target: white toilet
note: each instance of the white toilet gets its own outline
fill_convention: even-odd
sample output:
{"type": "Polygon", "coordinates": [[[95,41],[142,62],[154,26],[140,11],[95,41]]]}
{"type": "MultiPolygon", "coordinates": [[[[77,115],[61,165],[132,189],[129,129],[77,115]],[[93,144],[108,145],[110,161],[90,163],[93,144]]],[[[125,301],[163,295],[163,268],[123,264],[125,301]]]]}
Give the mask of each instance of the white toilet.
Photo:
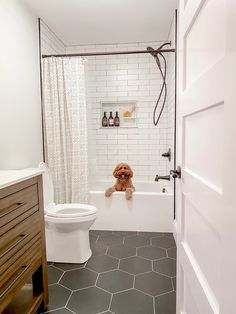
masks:
{"type": "Polygon", "coordinates": [[[72,204],[55,204],[54,201],[53,185],[49,170],[45,163],[41,162],[38,167],[44,171],[43,176],[43,185],[44,201],[45,217],[46,239],[47,260],[52,262],[77,263],[84,263],[90,258],[92,253],[90,248],[89,235],[89,229],[95,221],[97,209],[93,206],[89,205],[76,203],[72,204]]]}

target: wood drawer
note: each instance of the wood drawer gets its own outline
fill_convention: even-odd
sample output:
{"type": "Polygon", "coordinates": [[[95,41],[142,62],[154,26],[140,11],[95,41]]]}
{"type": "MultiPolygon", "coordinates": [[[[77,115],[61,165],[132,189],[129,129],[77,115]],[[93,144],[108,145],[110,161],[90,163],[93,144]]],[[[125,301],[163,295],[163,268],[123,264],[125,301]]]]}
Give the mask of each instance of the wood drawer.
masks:
{"type": "Polygon", "coordinates": [[[9,258],[13,264],[23,252],[27,252],[28,248],[30,248],[29,244],[31,240],[41,235],[40,229],[39,218],[39,214],[37,213],[31,217],[26,220],[24,224],[26,226],[17,226],[14,231],[14,237],[11,230],[7,233],[6,233],[2,241],[6,242],[6,244],[0,248],[0,275],[3,265],[9,265],[9,258]]]}
{"type": "Polygon", "coordinates": [[[27,267],[27,265],[31,264],[36,260],[40,259],[41,257],[41,246],[40,235],[38,235],[30,241],[29,241],[24,249],[18,252],[17,257],[14,261],[11,259],[9,260],[4,264],[0,267],[0,289],[14,276],[15,272],[22,269],[23,268],[27,267]]]}
{"type": "Polygon", "coordinates": [[[40,249],[41,248],[39,242],[36,242],[29,251],[25,257],[22,261],[17,263],[12,269],[11,275],[6,279],[0,281],[0,313],[4,309],[5,305],[9,303],[12,295],[21,288],[32,273],[36,271],[41,264],[40,249]]]}
{"type": "Polygon", "coordinates": [[[22,242],[25,244],[36,234],[40,232],[40,215],[38,210],[38,206],[37,206],[32,209],[33,211],[32,215],[23,220],[20,224],[15,225],[2,235],[0,237],[0,266],[1,264],[1,260],[5,260],[6,255],[10,256],[13,249],[16,253],[22,246],[22,242]]]}
{"type": "Polygon", "coordinates": [[[16,219],[17,217],[21,216],[30,209],[38,204],[38,195],[37,184],[34,184],[15,193],[9,195],[1,199],[0,200],[0,228],[5,225],[14,220],[18,223],[16,219]]]}

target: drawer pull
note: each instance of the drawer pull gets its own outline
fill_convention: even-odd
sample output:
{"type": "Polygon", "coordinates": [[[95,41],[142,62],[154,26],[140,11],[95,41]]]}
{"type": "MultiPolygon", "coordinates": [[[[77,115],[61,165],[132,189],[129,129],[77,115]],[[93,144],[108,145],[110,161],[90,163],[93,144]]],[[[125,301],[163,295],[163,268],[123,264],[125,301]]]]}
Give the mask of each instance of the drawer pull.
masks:
{"type": "Polygon", "coordinates": [[[21,207],[27,203],[24,202],[20,202],[13,204],[7,208],[6,208],[4,213],[0,214],[0,218],[1,218],[7,215],[21,207]]]}
{"type": "Polygon", "coordinates": [[[26,235],[19,235],[16,240],[17,241],[15,241],[5,250],[1,253],[0,254],[0,258],[1,258],[9,252],[15,247],[29,236],[29,234],[24,234],[26,235]]]}
{"type": "Polygon", "coordinates": [[[26,266],[22,266],[21,269],[22,269],[18,275],[11,281],[4,291],[0,293],[0,299],[4,297],[14,285],[21,277],[29,268],[31,264],[30,264],[26,266]]]}

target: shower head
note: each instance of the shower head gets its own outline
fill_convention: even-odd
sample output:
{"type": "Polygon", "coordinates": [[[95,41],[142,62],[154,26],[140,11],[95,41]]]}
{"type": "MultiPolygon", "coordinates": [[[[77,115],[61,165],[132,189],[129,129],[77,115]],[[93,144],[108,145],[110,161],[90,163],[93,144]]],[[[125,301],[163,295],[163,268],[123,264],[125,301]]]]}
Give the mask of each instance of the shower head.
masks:
{"type": "MultiPolygon", "coordinates": [[[[158,52],[153,48],[149,46],[146,48],[149,53],[156,59],[158,58],[158,52]]],[[[164,46],[169,45],[171,45],[171,42],[167,42],[163,44],[156,50],[161,50],[164,46]]]]}
{"type": "Polygon", "coordinates": [[[149,53],[150,51],[150,53],[155,59],[157,57],[157,53],[154,48],[153,48],[149,46],[146,48],[149,53]]]}

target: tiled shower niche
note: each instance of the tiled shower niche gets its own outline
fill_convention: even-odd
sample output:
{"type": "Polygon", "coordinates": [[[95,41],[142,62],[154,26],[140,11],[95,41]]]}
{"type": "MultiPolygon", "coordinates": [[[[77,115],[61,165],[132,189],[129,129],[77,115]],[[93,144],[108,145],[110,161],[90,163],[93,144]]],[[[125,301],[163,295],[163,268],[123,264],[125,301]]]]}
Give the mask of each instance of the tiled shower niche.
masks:
{"type": "Polygon", "coordinates": [[[137,128],[137,102],[135,101],[120,101],[118,102],[101,102],[101,115],[100,113],[101,121],[101,127],[104,128],[110,129],[112,127],[102,127],[102,119],[105,111],[107,117],[108,119],[111,111],[114,119],[116,112],[118,112],[118,115],[120,119],[120,126],[118,127],[125,128],[137,128]]]}

